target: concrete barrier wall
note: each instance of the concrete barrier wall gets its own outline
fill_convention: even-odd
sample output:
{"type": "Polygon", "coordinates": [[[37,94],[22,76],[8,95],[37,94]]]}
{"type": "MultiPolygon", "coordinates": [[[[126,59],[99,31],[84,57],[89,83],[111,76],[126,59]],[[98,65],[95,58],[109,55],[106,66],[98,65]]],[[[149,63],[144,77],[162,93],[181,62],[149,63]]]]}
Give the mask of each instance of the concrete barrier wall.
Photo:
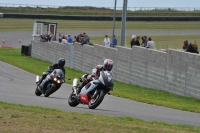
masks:
{"type": "Polygon", "coordinates": [[[198,70],[200,67],[200,55],[178,51],[177,50],[169,49],[165,52],[149,49],[142,47],[134,46],[131,50],[131,48],[122,47],[118,46],[117,48],[108,48],[101,45],[96,45],[92,46],[88,45],[72,44],[66,44],[66,45],[53,42],[47,43],[37,42],[33,41],[31,55],[36,58],[54,63],[60,58],[62,57],[66,59],[66,66],[88,73],[91,73],[91,70],[97,65],[103,63],[104,58],[110,58],[114,61],[113,74],[114,79],[123,82],[136,85],[143,87],[155,89],[162,90],[176,94],[190,97],[194,97],[200,99],[200,70],[198,70]]]}

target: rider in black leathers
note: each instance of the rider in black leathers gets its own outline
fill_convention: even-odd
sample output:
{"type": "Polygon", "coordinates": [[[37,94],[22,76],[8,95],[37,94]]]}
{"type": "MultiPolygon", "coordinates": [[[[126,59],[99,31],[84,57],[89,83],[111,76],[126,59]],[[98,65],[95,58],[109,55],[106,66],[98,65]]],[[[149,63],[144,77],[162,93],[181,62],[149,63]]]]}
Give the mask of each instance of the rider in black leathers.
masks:
{"type": "Polygon", "coordinates": [[[42,90],[43,90],[43,86],[45,82],[45,80],[44,80],[49,73],[50,75],[51,71],[52,73],[54,69],[61,69],[63,72],[65,76],[65,68],[64,67],[65,63],[65,59],[64,58],[60,58],[58,61],[58,63],[54,63],[53,65],[49,66],[46,72],[44,73],[43,73],[42,77],[38,83],[37,83],[39,88],[42,90]]]}

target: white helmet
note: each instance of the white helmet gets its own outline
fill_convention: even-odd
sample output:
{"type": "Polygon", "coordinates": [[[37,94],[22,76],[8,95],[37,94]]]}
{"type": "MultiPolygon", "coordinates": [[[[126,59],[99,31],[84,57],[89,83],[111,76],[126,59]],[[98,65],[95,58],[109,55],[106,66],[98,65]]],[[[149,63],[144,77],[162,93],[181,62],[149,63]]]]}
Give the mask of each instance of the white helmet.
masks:
{"type": "Polygon", "coordinates": [[[110,59],[105,59],[104,61],[103,68],[104,66],[104,70],[111,71],[114,64],[112,60],[110,59]]]}
{"type": "Polygon", "coordinates": [[[132,35],[132,39],[135,39],[136,37],[136,35],[132,35]]]}

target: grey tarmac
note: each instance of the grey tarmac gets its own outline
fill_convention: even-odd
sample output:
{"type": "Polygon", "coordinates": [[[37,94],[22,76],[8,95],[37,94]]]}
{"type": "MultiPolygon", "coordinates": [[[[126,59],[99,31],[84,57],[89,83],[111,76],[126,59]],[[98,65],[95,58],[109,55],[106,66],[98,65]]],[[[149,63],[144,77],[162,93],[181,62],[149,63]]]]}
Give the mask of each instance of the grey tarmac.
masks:
{"type": "Polygon", "coordinates": [[[196,126],[200,127],[200,113],[195,113],[177,110],[159,106],[142,103],[131,100],[126,99],[117,97],[110,95],[106,95],[103,101],[100,106],[93,110],[89,109],[87,105],[79,105],[76,107],[70,107],[68,104],[68,98],[71,92],[71,85],[63,84],[59,90],[47,98],[42,96],[36,96],[34,92],[36,87],[35,81],[36,75],[23,70],[0,61],[0,101],[12,103],[16,103],[26,105],[32,105],[50,108],[54,108],[65,111],[76,112],[81,113],[88,112],[94,114],[109,116],[113,116],[122,117],[128,116],[144,120],[151,121],[160,121],[172,124],[179,124],[196,126]]]}

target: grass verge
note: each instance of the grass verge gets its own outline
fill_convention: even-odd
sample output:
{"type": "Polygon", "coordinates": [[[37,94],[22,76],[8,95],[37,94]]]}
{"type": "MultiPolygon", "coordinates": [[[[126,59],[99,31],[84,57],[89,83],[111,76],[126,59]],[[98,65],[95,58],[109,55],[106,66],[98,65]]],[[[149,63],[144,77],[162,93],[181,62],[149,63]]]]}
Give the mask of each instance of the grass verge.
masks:
{"type": "MultiPolygon", "coordinates": [[[[121,83],[123,82],[114,81],[115,83],[114,91],[111,91],[111,94],[120,97],[127,98],[133,100],[150,104],[154,104],[156,105],[168,107],[181,110],[200,113],[200,100],[194,98],[190,98],[176,95],[175,94],[171,94],[167,92],[149,89],[143,88],[129,84],[121,83]]],[[[47,62],[41,60],[26,56],[22,56],[20,53],[20,49],[0,49],[0,60],[18,67],[30,72],[33,73],[41,75],[43,71],[45,71],[47,68],[51,63],[47,62]]],[[[83,72],[72,69],[66,67],[66,78],[68,77],[74,78],[81,77],[83,73],[83,72]]],[[[72,80],[68,81],[67,78],[66,80],[68,84],[72,84],[72,80]]]]}
{"type": "MultiPolygon", "coordinates": [[[[186,30],[184,29],[193,30],[198,30],[200,29],[200,25],[198,21],[172,21],[163,22],[155,21],[151,22],[145,21],[127,21],[126,24],[126,30],[161,30],[159,29],[166,30],[186,30]]],[[[38,19],[36,20],[51,22],[57,22],[58,24],[58,31],[64,31],[66,30],[66,34],[70,34],[68,33],[67,32],[69,30],[83,30],[84,33],[84,30],[112,30],[113,26],[113,22],[111,21],[93,21],[67,20],[38,19]]],[[[27,19],[7,18],[0,18],[0,31],[32,31],[33,29],[33,23],[35,19],[27,19]]],[[[115,29],[120,30],[121,30],[121,21],[116,21],[115,25],[115,29]]]]}
{"type": "Polygon", "coordinates": [[[134,132],[147,133],[180,133],[200,133],[200,128],[191,126],[176,125],[172,125],[160,122],[152,121],[154,122],[149,122],[136,119],[129,117],[117,117],[105,116],[95,115],[87,113],[79,113],[67,112],[54,109],[51,109],[33,106],[26,106],[18,104],[13,104],[4,102],[0,102],[0,108],[1,112],[0,117],[0,132],[3,133],[47,133],[45,132],[52,133],[81,133],[79,132],[88,133],[130,133],[134,132]]]}

